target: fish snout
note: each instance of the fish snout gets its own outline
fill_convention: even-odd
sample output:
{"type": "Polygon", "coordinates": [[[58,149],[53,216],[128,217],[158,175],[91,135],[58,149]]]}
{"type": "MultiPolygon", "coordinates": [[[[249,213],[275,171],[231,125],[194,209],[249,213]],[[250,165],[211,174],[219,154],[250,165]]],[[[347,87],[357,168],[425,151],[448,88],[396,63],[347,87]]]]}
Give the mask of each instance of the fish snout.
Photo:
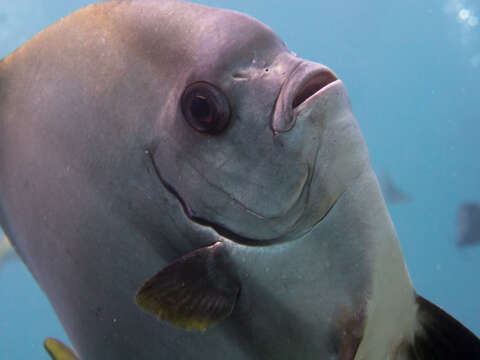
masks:
{"type": "Polygon", "coordinates": [[[272,126],[274,133],[281,133],[290,131],[295,126],[296,120],[296,109],[314,95],[326,89],[327,86],[338,80],[337,76],[326,66],[316,63],[305,61],[299,64],[293,71],[282,86],[281,90],[276,102],[272,122],[272,126]]]}

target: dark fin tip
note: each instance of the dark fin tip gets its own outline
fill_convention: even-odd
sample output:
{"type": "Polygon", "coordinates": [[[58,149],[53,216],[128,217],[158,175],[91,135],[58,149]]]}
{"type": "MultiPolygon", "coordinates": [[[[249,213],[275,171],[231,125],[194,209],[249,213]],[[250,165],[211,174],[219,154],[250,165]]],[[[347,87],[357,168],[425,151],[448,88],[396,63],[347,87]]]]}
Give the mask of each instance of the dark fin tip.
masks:
{"type": "Polygon", "coordinates": [[[458,321],[437,306],[422,297],[417,295],[418,313],[418,320],[422,329],[417,332],[414,337],[414,343],[409,346],[409,359],[414,360],[469,360],[480,359],[480,340],[469,330],[458,321]]]}
{"type": "Polygon", "coordinates": [[[195,250],[176,260],[167,266],[154,276],[145,282],[137,292],[135,301],[143,310],[153,313],[158,318],[184,330],[198,330],[202,331],[222,321],[232,313],[240,288],[239,284],[229,272],[226,262],[227,254],[223,243],[218,242],[210,246],[195,250]]]}

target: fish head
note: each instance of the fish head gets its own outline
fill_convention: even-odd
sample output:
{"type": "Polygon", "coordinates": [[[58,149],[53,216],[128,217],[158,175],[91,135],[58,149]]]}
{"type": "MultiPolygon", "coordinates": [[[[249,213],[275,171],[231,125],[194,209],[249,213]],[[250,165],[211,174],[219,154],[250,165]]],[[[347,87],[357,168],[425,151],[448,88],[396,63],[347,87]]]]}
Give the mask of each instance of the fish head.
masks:
{"type": "Polygon", "coordinates": [[[175,87],[165,94],[166,99],[156,127],[156,135],[150,150],[159,180],[181,203],[186,214],[193,221],[211,227],[221,234],[239,243],[259,245],[293,240],[311,230],[328,212],[353,180],[369,167],[368,154],[343,83],[327,66],[302,59],[288,49],[270,28],[247,16],[226,11],[220,17],[214,10],[204,17],[201,32],[192,32],[188,44],[183,49],[182,68],[189,71],[171,71],[177,78],[175,87]]]}

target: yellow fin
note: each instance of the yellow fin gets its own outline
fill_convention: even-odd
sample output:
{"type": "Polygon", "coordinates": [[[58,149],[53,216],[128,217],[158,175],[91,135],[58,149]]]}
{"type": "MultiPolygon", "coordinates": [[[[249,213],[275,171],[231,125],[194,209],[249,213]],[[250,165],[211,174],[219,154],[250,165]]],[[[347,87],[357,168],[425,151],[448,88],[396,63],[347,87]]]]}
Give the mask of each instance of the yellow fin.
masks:
{"type": "Polygon", "coordinates": [[[227,258],[228,254],[223,243],[218,242],[213,245],[195,250],[176,260],[144,283],[137,293],[136,300],[137,305],[144,310],[153,314],[159,319],[168,322],[172,325],[185,330],[203,331],[227,318],[233,311],[240,289],[240,285],[230,273],[227,258]]]}
{"type": "Polygon", "coordinates": [[[50,356],[52,360],[79,360],[75,354],[70,348],[60,341],[56,339],[52,338],[48,338],[44,340],[44,347],[50,356]]]}
{"type": "Polygon", "coordinates": [[[0,267],[2,264],[13,251],[13,249],[6,235],[5,234],[1,234],[1,228],[0,231],[0,267]]]}

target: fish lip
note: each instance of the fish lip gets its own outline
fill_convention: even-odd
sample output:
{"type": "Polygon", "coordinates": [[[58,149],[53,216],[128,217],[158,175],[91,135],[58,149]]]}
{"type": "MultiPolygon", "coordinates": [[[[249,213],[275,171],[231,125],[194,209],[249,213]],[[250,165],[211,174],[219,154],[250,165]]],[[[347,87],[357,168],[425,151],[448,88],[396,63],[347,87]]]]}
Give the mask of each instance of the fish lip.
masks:
{"type": "MultiPolygon", "coordinates": [[[[343,192],[335,199],[322,217],[310,227],[299,234],[292,230],[294,237],[292,236],[291,232],[279,237],[268,239],[254,239],[242,236],[234,232],[223,226],[199,217],[193,215],[193,213],[187,203],[172,185],[167,182],[162,176],[156,164],[153,156],[153,152],[147,149],[145,153],[149,157],[157,177],[164,188],[178,200],[186,217],[196,224],[202,226],[208,227],[217,233],[220,237],[238,244],[251,247],[266,247],[281,244],[298,240],[313,230],[322,220],[326,218],[337,202],[342,197],[343,192]]],[[[305,191],[305,187],[309,186],[309,181],[302,190],[302,194],[305,191]]]]}
{"type": "Polygon", "coordinates": [[[295,109],[306,101],[311,97],[322,92],[323,88],[324,89],[334,82],[339,80],[334,73],[327,68],[322,68],[310,74],[308,74],[302,81],[296,90],[294,98],[292,104],[292,108],[295,109]]]}
{"type": "Polygon", "coordinates": [[[304,108],[306,103],[310,103],[313,97],[317,98],[325,93],[332,84],[340,80],[331,69],[321,64],[304,61],[297,64],[282,86],[276,102],[271,124],[274,134],[282,133],[290,131],[296,125],[296,117],[300,110],[304,108]]]}
{"type": "Polygon", "coordinates": [[[342,86],[343,82],[339,79],[332,81],[319,90],[311,95],[307,98],[300,104],[294,109],[294,116],[296,117],[300,113],[306,108],[308,107],[310,103],[321,97],[325,95],[325,93],[330,92],[332,89],[337,87],[342,86]]]}

